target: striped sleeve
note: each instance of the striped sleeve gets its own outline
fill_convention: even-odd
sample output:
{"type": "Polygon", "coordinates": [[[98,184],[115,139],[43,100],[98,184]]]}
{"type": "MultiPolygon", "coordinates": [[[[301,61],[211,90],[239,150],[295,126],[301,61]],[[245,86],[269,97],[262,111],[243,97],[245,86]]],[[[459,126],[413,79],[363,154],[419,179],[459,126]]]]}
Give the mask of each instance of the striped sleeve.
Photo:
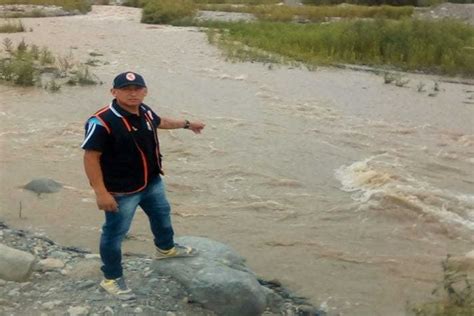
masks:
{"type": "Polygon", "coordinates": [[[85,136],[83,142],[80,147],[86,150],[91,150],[103,152],[105,144],[109,136],[107,131],[103,124],[100,120],[95,117],[92,117],[86,122],[85,127],[85,136]]]}

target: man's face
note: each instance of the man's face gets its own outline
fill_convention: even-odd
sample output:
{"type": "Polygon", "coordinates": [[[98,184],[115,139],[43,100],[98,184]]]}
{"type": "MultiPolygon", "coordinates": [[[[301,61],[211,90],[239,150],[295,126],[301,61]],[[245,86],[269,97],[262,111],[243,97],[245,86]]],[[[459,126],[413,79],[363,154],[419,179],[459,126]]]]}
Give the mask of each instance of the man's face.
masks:
{"type": "Polygon", "coordinates": [[[131,107],[135,107],[140,105],[143,101],[147,93],[147,89],[144,87],[131,85],[118,89],[111,89],[112,94],[117,100],[120,105],[131,107]]]}

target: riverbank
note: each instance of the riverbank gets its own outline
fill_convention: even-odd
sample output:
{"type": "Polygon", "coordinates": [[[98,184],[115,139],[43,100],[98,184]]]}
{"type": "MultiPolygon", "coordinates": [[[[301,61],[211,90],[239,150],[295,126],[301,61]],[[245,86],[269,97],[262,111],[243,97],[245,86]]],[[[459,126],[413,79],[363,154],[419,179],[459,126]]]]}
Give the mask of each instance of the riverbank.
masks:
{"type": "MultiPolygon", "coordinates": [[[[20,282],[0,280],[0,315],[38,315],[43,313],[57,315],[147,315],[177,316],[181,315],[212,316],[214,312],[193,301],[192,295],[172,276],[156,273],[153,269],[153,256],[133,253],[124,253],[124,272],[127,276],[128,284],[134,291],[135,299],[122,300],[112,297],[100,289],[98,285],[101,279],[99,254],[93,254],[80,248],[61,246],[45,236],[11,228],[0,222],[0,244],[35,255],[34,273],[26,280],[20,282]]],[[[323,316],[325,312],[319,312],[311,306],[305,303],[305,299],[295,296],[276,281],[271,282],[260,279],[261,284],[267,284],[267,291],[272,293],[263,316],[290,315],[323,316]]]]}

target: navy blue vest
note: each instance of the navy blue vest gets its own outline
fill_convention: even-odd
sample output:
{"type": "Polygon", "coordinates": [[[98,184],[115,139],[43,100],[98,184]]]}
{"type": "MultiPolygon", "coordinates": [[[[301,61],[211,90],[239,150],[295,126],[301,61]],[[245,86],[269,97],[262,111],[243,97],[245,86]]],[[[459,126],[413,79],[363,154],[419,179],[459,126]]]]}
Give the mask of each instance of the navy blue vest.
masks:
{"type": "MultiPolygon", "coordinates": [[[[93,116],[100,120],[109,134],[110,138],[106,148],[102,153],[100,162],[105,186],[110,193],[134,193],[143,190],[149,182],[148,165],[144,150],[139,145],[134,138],[131,125],[111,104],[97,112],[93,116]]],[[[154,119],[151,108],[142,103],[139,108],[140,115],[144,115],[146,120],[153,127],[156,149],[154,157],[157,161],[160,174],[163,174],[161,163],[161,157],[157,132],[157,121],[154,119]]]]}

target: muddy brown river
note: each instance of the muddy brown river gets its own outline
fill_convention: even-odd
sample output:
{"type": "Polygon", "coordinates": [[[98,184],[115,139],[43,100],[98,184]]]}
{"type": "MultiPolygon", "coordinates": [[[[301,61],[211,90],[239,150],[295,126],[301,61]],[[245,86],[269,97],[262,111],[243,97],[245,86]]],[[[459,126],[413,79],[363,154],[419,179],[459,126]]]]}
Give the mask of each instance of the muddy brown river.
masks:
{"type": "MultiPolygon", "coordinates": [[[[172,205],[175,230],[178,235],[204,236],[229,244],[246,258],[250,267],[265,279],[277,279],[298,294],[309,297],[312,303],[327,306],[330,315],[405,315],[407,303],[427,301],[441,275],[441,262],[447,254],[463,254],[474,249],[474,85],[447,83],[436,77],[406,74],[410,81],[404,88],[385,83],[381,75],[326,67],[312,71],[284,66],[269,67],[258,63],[228,63],[218,49],[208,43],[206,34],[195,28],[144,25],[139,23],[139,9],[96,5],[92,12],[84,16],[22,19],[33,32],[0,35],[0,42],[7,36],[16,43],[23,38],[29,43],[48,46],[56,55],[73,55],[75,60],[84,62],[93,57],[105,63],[92,69],[105,84],[89,87],[64,87],[57,94],[38,88],[0,87],[1,200],[0,220],[12,226],[42,233],[62,244],[83,247],[97,253],[103,213],[96,209],[94,195],[83,172],[81,143],[83,138],[83,124],[90,114],[111,100],[109,90],[112,78],[119,72],[132,70],[143,74],[150,88],[146,102],[161,115],[203,120],[208,125],[201,136],[182,130],[160,131],[168,194],[172,205]],[[60,192],[38,196],[18,188],[37,177],[49,177],[66,185],[60,192]],[[417,92],[419,83],[426,85],[423,92],[417,92]],[[434,81],[439,81],[439,92],[434,91],[434,81]],[[91,57],[91,51],[104,56],[91,57]]],[[[124,250],[145,253],[153,251],[151,235],[143,212],[138,212],[124,250]]]]}

